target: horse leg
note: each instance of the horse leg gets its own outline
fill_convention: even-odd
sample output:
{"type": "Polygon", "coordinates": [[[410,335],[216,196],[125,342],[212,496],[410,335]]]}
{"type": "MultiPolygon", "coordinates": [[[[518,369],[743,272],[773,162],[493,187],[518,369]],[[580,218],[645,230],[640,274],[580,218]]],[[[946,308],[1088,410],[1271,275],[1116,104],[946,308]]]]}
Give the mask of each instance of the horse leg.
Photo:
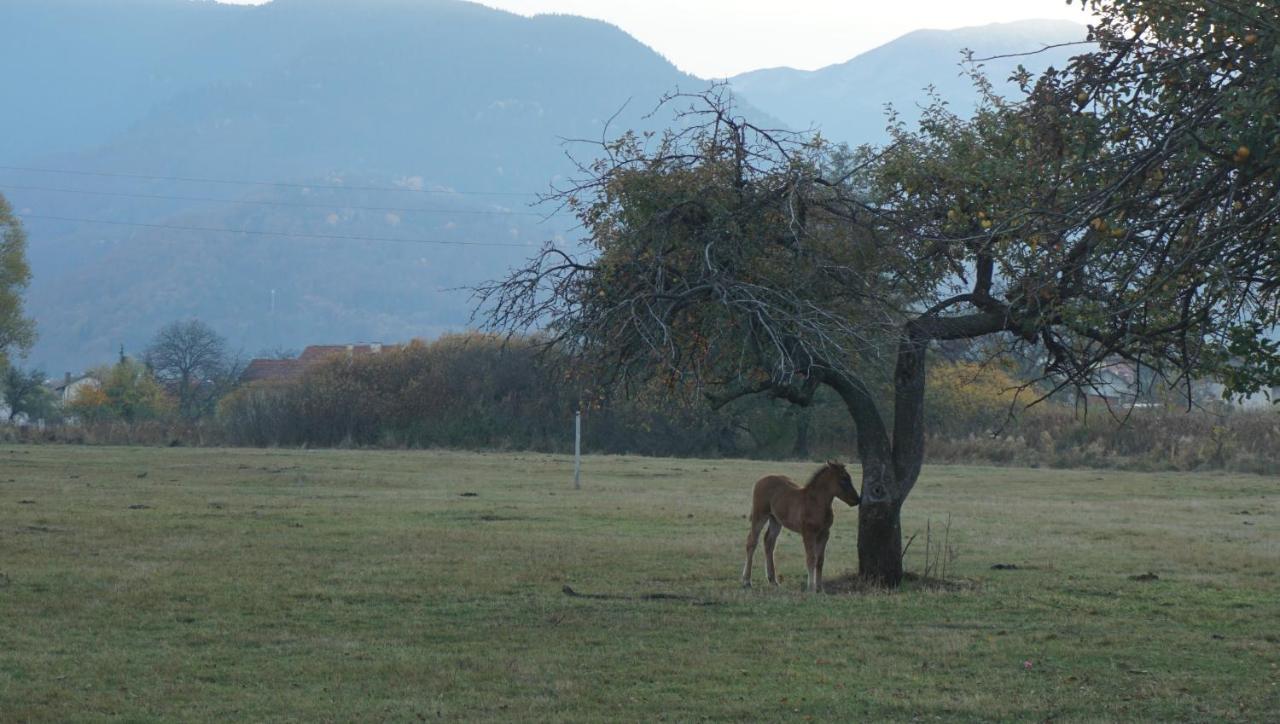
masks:
{"type": "Polygon", "coordinates": [[[767,516],[763,516],[757,517],[753,516],[751,527],[746,544],[746,560],[742,574],[742,586],[748,588],[751,586],[751,581],[752,559],[761,530],[764,526],[767,516]]]}
{"type": "Polygon", "coordinates": [[[823,590],[822,577],[823,567],[825,560],[825,549],[829,535],[829,529],[818,533],[816,538],[815,553],[816,562],[815,571],[815,591],[820,592],[823,590]]]}
{"type": "Polygon", "coordinates": [[[810,592],[816,592],[816,549],[817,545],[816,536],[813,531],[806,530],[802,534],[805,549],[806,559],[806,566],[808,574],[808,581],[807,590],[810,592]]]}
{"type": "Polygon", "coordinates": [[[778,583],[774,554],[776,543],[779,537],[782,526],[776,518],[770,516],[767,530],[764,535],[764,543],[766,559],[766,565],[768,582],[776,586],[778,583]]]}

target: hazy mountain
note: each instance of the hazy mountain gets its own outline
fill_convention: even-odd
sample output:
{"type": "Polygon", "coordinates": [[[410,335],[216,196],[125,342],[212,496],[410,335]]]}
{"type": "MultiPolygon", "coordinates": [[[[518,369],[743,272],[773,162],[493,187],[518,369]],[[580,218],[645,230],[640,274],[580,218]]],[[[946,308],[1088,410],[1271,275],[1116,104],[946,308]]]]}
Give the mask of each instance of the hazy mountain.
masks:
{"type": "Polygon", "coordinates": [[[655,123],[641,119],[664,92],[705,86],[612,25],[565,15],[527,18],[455,0],[279,0],[256,8],[179,0],[7,0],[0,9],[0,23],[18,43],[0,45],[0,67],[22,67],[6,95],[18,99],[23,113],[0,113],[0,164],[11,167],[89,170],[111,177],[0,169],[0,189],[27,218],[34,274],[28,305],[39,322],[40,340],[31,360],[61,370],[108,359],[120,343],[136,351],[164,321],[187,314],[202,317],[249,351],[327,341],[398,340],[463,326],[470,308],[465,293],[440,291],[497,276],[568,222],[542,222],[527,206],[557,175],[571,171],[562,138],[598,139],[615,112],[618,128],[655,123]],[[245,236],[172,227],[395,238],[407,243],[245,236]],[[286,182],[308,187],[186,182],[189,178],[286,182]],[[154,224],[146,228],[60,221],[48,217],[154,224]],[[423,240],[524,246],[456,246],[416,243],[423,240]]]}
{"type": "MultiPolygon", "coordinates": [[[[882,141],[886,124],[885,103],[892,103],[907,121],[915,120],[919,105],[927,100],[926,87],[932,85],[939,96],[961,112],[971,107],[976,96],[971,82],[959,66],[964,48],[973,50],[975,58],[1027,53],[1053,45],[1081,41],[1086,37],[1087,27],[1067,21],[1031,20],[946,31],[918,30],[842,63],[811,71],[781,68],[752,71],[730,78],[731,87],[760,107],[795,128],[818,127],[826,137],[855,144],[882,141]]],[[[1065,46],[1027,55],[991,60],[984,63],[988,76],[1002,85],[1019,63],[1036,72],[1052,65],[1061,68],[1069,57],[1082,51],[1079,46],[1065,46]]]]}
{"type": "Polygon", "coordinates": [[[557,138],[592,132],[633,96],[641,101],[628,120],[651,108],[652,99],[678,85],[703,85],[612,25],[571,16],[524,17],[456,0],[279,0],[257,7],[177,0],[7,0],[0,9],[0,26],[8,29],[0,54],[3,67],[24,69],[6,76],[6,93],[23,112],[0,114],[0,159],[6,162],[103,145],[93,160],[131,163],[159,174],[189,169],[298,174],[325,173],[346,165],[412,167],[443,162],[465,162],[469,174],[488,181],[495,168],[474,161],[502,159],[504,148],[521,150],[515,161],[537,164],[536,184],[545,184],[545,163],[560,156],[557,138]]]}
{"type": "MultiPolygon", "coordinates": [[[[0,113],[0,179],[0,188],[27,221],[34,278],[27,305],[38,321],[40,338],[31,360],[54,374],[110,360],[120,344],[136,353],[163,323],[188,315],[202,318],[248,352],[326,342],[397,341],[463,327],[471,309],[465,286],[500,275],[545,239],[566,232],[570,219],[544,220],[529,204],[552,180],[572,171],[562,138],[599,139],[611,117],[614,131],[661,123],[645,116],[663,93],[707,87],[612,25],[566,15],[528,18],[456,0],[278,0],[258,7],[171,0],[0,0],[0,67],[13,70],[5,75],[6,113],[0,113]],[[91,173],[62,174],[30,169],[60,169],[91,173]],[[225,229],[293,235],[234,234],[225,229]]],[[[1021,51],[1084,32],[1066,23],[1050,34],[1031,27],[916,33],[843,64],[811,73],[775,69],[737,77],[732,82],[758,109],[799,127],[818,120],[832,137],[856,141],[873,139],[885,100],[910,103],[930,81],[963,100],[967,86],[953,84],[955,50],[964,45],[991,52],[1021,51]]]]}

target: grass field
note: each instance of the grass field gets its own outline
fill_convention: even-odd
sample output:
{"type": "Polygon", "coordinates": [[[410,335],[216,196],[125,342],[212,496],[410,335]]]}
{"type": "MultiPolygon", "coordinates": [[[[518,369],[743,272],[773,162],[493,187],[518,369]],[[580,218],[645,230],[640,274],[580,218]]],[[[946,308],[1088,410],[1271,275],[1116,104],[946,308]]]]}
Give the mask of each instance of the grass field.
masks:
{"type": "MultiPolygon", "coordinates": [[[[1267,477],[929,467],[903,513],[906,534],[951,522],[949,587],[912,583],[899,593],[802,594],[803,554],[797,535],[786,534],[778,547],[782,588],[764,586],[762,563],[753,590],[738,588],[750,484],[766,471],[806,478],[812,464],[588,457],[581,492],[570,489],[571,462],[563,457],[492,453],[239,450],[0,446],[0,720],[583,720],[1046,720],[1280,720],[1280,480],[1267,477]],[[564,588],[631,599],[569,597],[564,588]],[[697,600],[644,600],[652,592],[697,600]]],[[[856,514],[838,509],[826,575],[835,580],[855,567],[856,514]]],[[[909,571],[923,567],[923,533],[906,556],[909,571]]]]}

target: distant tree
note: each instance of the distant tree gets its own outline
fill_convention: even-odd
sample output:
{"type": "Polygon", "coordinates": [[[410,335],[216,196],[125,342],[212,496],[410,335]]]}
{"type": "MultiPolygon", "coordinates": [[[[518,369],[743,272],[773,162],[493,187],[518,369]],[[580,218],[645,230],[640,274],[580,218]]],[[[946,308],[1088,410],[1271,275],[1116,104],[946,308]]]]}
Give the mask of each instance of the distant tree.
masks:
{"type": "Polygon", "coordinates": [[[762,393],[808,406],[821,385],[841,396],[855,427],[863,479],[858,535],[860,573],[871,580],[895,586],[903,579],[900,510],[918,480],[924,453],[927,355],[941,341],[990,338],[1044,349],[1046,385],[1093,390],[1117,357],[1173,382],[1209,375],[1239,394],[1280,382],[1280,346],[1269,335],[1280,320],[1280,29],[1272,4],[1246,0],[1088,0],[1099,19],[1090,31],[1095,48],[1039,78],[1019,73],[1025,93],[1014,101],[998,97],[979,75],[983,104],[973,119],[959,118],[938,101],[925,110],[919,127],[894,126],[891,145],[841,159],[816,138],[758,128],[714,97],[697,99],[687,127],[653,140],[633,133],[605,143],[596,161],[559,199],[579,213],[590,255],[551,247],[509,277],[480,290],[490,324],[496,329],[546,328],[551,340],[616,376],[697,379],[719,402],[762,393]]]}
{"type": "Polygon", "coordinates": [[[34,369],[24,371],[16,365],[10,365],[0,377],[0,397],[9,408],[8,420],[13,421],[20,415],[25,415],[28,420],[51,419],[57,414],[57,398],[54,392],[45,385],[45,375],[42,370],[34,369]]]}
{"type": "Polygon", "coordinates": [[[67,410],[76,419],[83,422],[95,422],[112,419],[115,414],[110,400],[102,389],[100,385],[86,384],[79,387],[72,398],[67,403],[67,410]]]}
{"type": "Polygon", "coordinates": [[[34,321],[24,316],[22,296],[30,279],[30,270],[26,260],[26,238],[20,222],[12,211],[4,196],[0,194],[0,368],[7,367],[11,352],[29,349],[35,338],[34,321]]]}
{"type": "Polygon", "coordinates": [[[161,329],[145,351],[144,360],[157,379],[175,399],[180,415],[187,419],[197,419],[214,411],[217,401],[229,388],[239,367],[228,353],[225,339],[203,322],[193,319],[172,322],[161,329]]]}
{"type": "Polygon", "coordinates": [[[809,435],[813,417],[813,411],[811,407],[801,407],[795,416],[796,432],[791,452],[791,457],[803,459],[810,457],[810,448],[809,435]]]}
{"type": "Polygon", "coordinates": [[[91,372],[90,376],[99,381],[100,385],[84,385],[69,405],[70,412],[87,421],[115,420],[132,423],[162,418],[172,413],[173,403],[164,390],[156,381],[148,367],[130,358],[124,358],[112,366],[99,368],[91,372]]]}

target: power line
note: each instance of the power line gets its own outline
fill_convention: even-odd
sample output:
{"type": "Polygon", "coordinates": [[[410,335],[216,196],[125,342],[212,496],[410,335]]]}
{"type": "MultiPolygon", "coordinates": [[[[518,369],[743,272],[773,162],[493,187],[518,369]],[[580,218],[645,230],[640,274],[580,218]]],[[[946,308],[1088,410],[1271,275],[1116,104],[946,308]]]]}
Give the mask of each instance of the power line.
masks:
{"type": "Polygon", "coordinates": [[[170,230],[193,231],[293,238],[303,238],[329,240],[376,242],[457,246],[475,246],[498,247],[529,248],[527,244],[499,242],[484,242],[394,238],[388,237],[354,236],[281,232],[173,225],[80,218],[35,214],[18,214],[19,219],[36,219],[170,230]]]}
{"type": "Polygon", "coordinates": [[[0,183],[0,188],[19,190],[145,199],[227,203],[232,204],[249,204],[266,206],[333,209],[338,208],[353,210],[413,213],[512,216],[536,216],[543,217],[548,215],[534,212],[483,210],[460,210],[436,208],[383,207],[353,206],[339,203],[327,204],[236,199],[213,197],[148,194],[140,194],[121,192],[19,185],[0,183]]]}
{"type": "Polygon", "coordinates": [[[538,194],[526,192],[512,192],[465,190],[444,190],[381,186],[354,186],[331,184],[276,182],[192,177],[168,176],[60,169],[54,169],[0,165],[0,170],[59,174],[115,178],[121,178],[235,185],[280,187],[285,188],[321,188],[342,190],[386,191],[430,194],[453,195],[479,195],[536,198],[538,194]]]}

